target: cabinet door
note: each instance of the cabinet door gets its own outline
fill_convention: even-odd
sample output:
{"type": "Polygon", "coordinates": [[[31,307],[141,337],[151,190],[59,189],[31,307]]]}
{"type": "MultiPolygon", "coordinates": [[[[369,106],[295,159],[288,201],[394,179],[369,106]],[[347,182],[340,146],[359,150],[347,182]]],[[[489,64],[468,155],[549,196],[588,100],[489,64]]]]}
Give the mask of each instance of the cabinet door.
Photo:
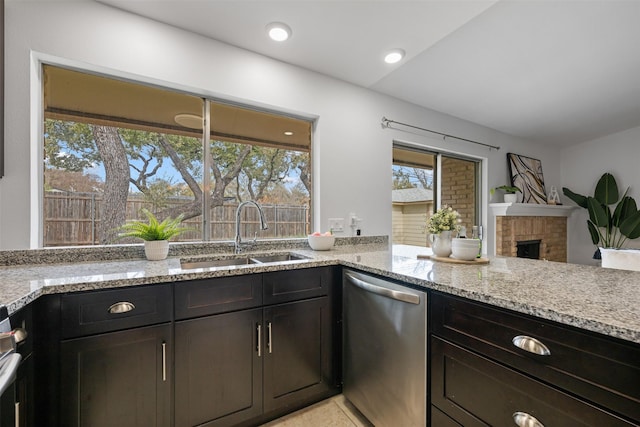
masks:
{"type": "Polygon", "coordinates": [[[170,426],[170,396],[171,388],[168,356],[172,347],[170,324],[161,325],[65,341],[61,342],[61,384],[60,403],[61,425],[68,426],[117,427],[129,427],[170,426]]]}
{"type": "Polygon", "coordinates": [[[265,413],[285,406],[298,404],[307,400],[316,398],[331,391],[332,371],[332,336],[330,303],[328,296],[315,299],[295,302],[265,308],[265,347],[264,403],[265,413]]]}
{"type": "Polygon", "coordinates": [[[262,319],[262,309],[254,309],[178,322],[175,327],[176,340],[175,361],[176,384],[175,391],[175,427],[200,426],[230,426],[261,414],[262,372],[262,343],[261,325],[262,319]]]}

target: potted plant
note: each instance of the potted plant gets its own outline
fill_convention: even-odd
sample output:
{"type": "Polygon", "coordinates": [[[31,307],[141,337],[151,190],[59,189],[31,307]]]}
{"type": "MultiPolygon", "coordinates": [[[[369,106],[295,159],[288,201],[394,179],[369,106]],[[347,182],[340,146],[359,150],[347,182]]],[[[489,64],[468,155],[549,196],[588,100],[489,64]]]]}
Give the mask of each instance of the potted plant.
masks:
{"type": "Polygon", "coordinates": [[[451,248],[453,233],[457,232],[459,228],[460,214],[455,210],[450,207],[445,206],[429,218],[427,222],[427,231],[430,233],[429,238],[434,255],[438,257],[448,257],[451,253],[451,248]]]}
{"type": "Polygon", "coordinates": [[[513,186],[503,185],[498,187],[493,188],[489,191],[492,197],[497,189],[505,193],[504,196],[504,203],[517,203],[517,192],[521,192],[520,188],[513,186]]]}
{"type": "Polygon", "coordinates": [[[189,229],[180,226],[185,215],[180,215],[175,218],[166,217],[161,223],[148,209],[141,209],[147,218],[148,222],[137,221],[126,223],[120,227],[121,232],[118,236],[122,238],[127,237],[138,238],[144,240],[145,254],[148,260],[152,261],[165,259],[167,257],[169,248],[168,241],[173,237],[189,229]]]}
{"type": "Polygon", "coordinates": [[[601,259],[601,253],[600,248],[608,248],[619,249],[627,239],[635,239],[640,237],[640,212],[634,199],[628,195],[629,187],[620,198],[616,180],[611,173],[604,173],[597,183],[593,197],[577,194],[567,188],[563,187],[563,194],[572,200],[581,207],[587,209],[589,214],[588,227],[593,243],[599,247],[594,254],[593,259],[601,259]]]}

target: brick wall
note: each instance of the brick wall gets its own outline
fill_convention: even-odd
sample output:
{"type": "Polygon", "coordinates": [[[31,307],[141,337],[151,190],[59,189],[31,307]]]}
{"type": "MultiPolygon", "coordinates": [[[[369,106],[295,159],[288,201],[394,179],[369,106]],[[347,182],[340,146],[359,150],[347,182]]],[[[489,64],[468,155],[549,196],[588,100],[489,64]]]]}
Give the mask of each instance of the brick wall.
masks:
{"type": "Polygon", "coordinates": [[[441,206],[448,205],[459,212],[462,220],[461,224],[467,228],[469,237],[471,236],[471,228],[475,224],[476,200],[475,196],[476,190],[476,165],[474,162],[452,158],[443,157],[441,175],[442,175],[441,190],[442,199],[441,206]]]}
{"type": "Polygon", "coordinates": [[[496,255],[517,256],[517,249],[516,242],[530,240],[541,240],[540,249],[540,259],[563,262],[567,262],[567,217],[559,217],[520,216],[498,216],[496,219],[496,255]]]}

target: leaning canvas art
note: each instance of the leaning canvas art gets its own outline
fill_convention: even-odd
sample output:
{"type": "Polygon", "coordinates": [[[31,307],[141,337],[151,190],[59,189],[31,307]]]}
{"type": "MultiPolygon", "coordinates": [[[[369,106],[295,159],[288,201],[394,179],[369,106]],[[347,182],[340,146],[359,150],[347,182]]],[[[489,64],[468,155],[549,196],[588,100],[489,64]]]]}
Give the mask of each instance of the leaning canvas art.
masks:
{"type": "Polygon", "coordinates": [[[541,162],[540,160],[512,153],[507,153],[507,157],[509,166],[511,181],[512,185],[521,189],[523,196],[522,203],[529,203],[546,204],[547,202],[541,162]]]}

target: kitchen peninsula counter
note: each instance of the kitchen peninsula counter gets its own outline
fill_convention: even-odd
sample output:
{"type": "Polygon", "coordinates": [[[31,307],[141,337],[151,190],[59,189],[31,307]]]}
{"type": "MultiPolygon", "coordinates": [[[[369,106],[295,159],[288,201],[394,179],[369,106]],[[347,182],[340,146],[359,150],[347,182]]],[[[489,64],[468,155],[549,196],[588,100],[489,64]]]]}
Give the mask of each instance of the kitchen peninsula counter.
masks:
{"type": "Polygon", "coordinates": [[[201,260],[221,255],[171,257],[164,261],[126,260],[73,262],[68,259],[59,264],[27,264],[0,267],[0,304],[5,304],[11,314],[42,295],[129,286],[182,281],[332,265],[346,266],[400,281],[414,287],[430,289],[572,326],[640,344],[640,272],[606,269],[590,266],[506,257],[490,257],[490,263],[485,265],[464,265],[417,259],[417,255],[428,250],[399,245],[391,247],[383,241],[365,244],[344,244],[324,252],[316,252],[308,249],[301,238],[292,248],[278,250],[304,256],[310,259],[299,261],[197,269],[181,269],[180,259],[201,260]]]}

